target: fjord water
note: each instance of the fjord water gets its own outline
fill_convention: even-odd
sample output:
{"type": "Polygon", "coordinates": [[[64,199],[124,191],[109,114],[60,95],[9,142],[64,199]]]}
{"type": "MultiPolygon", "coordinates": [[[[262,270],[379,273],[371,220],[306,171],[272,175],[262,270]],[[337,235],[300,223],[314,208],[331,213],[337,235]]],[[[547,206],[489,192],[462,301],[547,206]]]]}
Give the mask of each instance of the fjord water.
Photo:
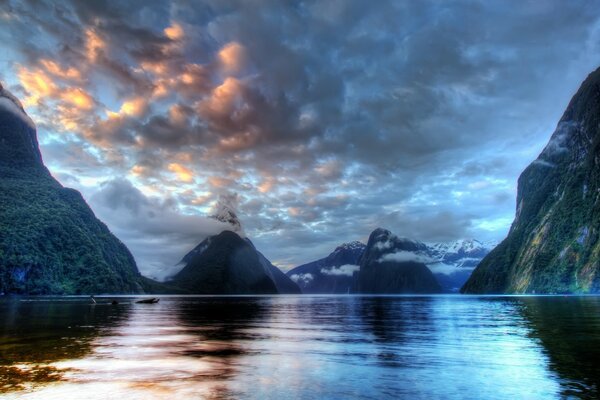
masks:
{"type": "Polygon", "coordinates": [[[596,297],[571,297],[381,296],[162,297],[159,304],[136,304],[128,297],[118,298],[119,305],[110,305],[111,298],[99,299],[100,304],[90,305],[88,299],[68,297],[36,298],[10,298],[0,300],[0,396],[7,398],[42,399],[120,398],[125,399],[237,398],[244,399],[418,399],[597,398],[600,394],[600,299],[596,297]]]}

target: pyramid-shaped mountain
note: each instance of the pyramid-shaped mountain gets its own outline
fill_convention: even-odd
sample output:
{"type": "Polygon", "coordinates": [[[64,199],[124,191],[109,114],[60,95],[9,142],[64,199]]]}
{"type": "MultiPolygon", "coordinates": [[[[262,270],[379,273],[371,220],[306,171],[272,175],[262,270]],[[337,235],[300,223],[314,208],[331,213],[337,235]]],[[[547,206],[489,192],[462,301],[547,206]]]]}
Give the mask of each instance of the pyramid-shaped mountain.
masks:
{"type": "Polygon", "coordinates": [[[247,238],[242,238],[238,233],[228,230],[207,238],[182,258],[181,263],[183,267],[168,283],[174,286],[180,287],[193,294],[300,294],[300,288],[261,254],[247,238]]]}

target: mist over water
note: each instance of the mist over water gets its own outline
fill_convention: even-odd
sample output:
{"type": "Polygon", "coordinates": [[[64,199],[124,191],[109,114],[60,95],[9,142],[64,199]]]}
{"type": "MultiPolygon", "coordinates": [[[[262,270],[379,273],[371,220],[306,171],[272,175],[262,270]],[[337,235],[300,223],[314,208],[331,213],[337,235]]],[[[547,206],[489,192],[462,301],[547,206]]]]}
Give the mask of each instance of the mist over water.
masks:
{"type": "Polygon", "coordinates": [[[595,362],[600,355],[600,299],[596,297],[478,297],[474,296],[372,297],[344,296],[205,297],[166,297],[155,305],[134,304],[132,298],[120,297],[118,306],[109,304],[112,298],[101,299],[95,307],[84,298],[16,298],[0,300],[0,392],[4,398],[44,399],[148,399],[205,398],[298,399],[493,398],[543,399],[568,397],[597,398],[600,372],[595,362]]]}

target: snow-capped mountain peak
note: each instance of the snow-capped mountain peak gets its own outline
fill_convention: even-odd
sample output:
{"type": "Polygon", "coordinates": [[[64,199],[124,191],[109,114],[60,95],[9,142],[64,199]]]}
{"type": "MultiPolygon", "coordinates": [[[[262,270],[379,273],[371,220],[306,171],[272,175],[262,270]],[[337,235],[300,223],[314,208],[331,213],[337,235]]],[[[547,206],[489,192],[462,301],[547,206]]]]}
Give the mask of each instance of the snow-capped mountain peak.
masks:
{"type": "Polygon", "coordinates": [[[337,247],[334,251],[334,253],[340,252],[343,251],[364,250],[366,246],[365,244],[359,241],[351,241],[353,242],[344,243],[337,247]]]}
{"type": "Polygon", "coordinates": [[[490,242],[484,242],[474,239],[460,239],[450,242],[430,243],[427,245],[429,248],[432,256],[441,260],[454,259],[462,257],[473,256],[479,258],[488,253],[497,244],[490,242]]]}
{"type": "Polygon", "coordinates": [[[224,223],[231,225],[232,229],[230,229],[244,237],[243,229],[240,221],[235,210],[237,202],[237,197],[233,196],[221,196],[213,209],[213,213],[210,217],[224,223]]]}

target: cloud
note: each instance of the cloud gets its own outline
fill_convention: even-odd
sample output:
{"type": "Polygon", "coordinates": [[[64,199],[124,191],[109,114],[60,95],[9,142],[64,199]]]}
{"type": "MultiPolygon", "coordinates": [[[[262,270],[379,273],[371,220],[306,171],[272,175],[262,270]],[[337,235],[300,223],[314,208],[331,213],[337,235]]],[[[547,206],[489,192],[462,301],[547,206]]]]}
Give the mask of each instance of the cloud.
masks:
{"type": "Polygon", "coordinates": [[[556,166],[557,165],[541,159],[537,159],[533,161],[532,164],[542,166],[542,167],[555,168],[556,166]]]}
{"type": "MultiPolygon", "coordinates": [[[[575,131],[582,130],[579,124],[573,121],[560,121],[550,140],[542,152],[541,156],[549,158],[559,155],[567,151],[567,141],[573,136],[575,131]]],[[[544,161],[543,159],[538,161],[544,161]]]]}
{"type": "Polygon", "coordinates": [[[244,47],[239,44],[240,43],[232,42],[227,44],[219,51],[218,56],[221,63],[226,74],[236,74],[240,72],[244,66],[246,56],[244,47]]]}
{"type": "Polygon", "coordinates": [[[194,180],[194,176],[193,172],[189,169],[177,163],[170,163],[168,166],[168,170],[174,173],[178,178],[180,180],[184,182],[191,182],[194,180]]]}
{"type": "Polygon", "coordinates": [[[30,127],[35,128],[35,124],[23,110],[22,105],[18,99],[7,90],[3,88],[0,83],[0,109],[1,109],[10,113],[17,117],[30,127]]]}
{"type": "MultiPolygon", "coordinates": [[[[143,209],[173,216],[182,230],[206,216],[222,192],[236,193],[246,232],[265,255],[285,267],[322,257],[343,241],[366,239],[373,228],[383,225],[404,236],[429,241],[474,237],[499,240],[506,232],[513,216],[517,176],[541,152],[569,100],[585,76],[600,64],[600,10],[588,1],[479,3],[425,1],[405,3],[381,0],[376,7],[361,1],[325,2],[265,2],[258,11],[255,2],[204,0],[193,5],[177,1],[86,2],[82,1],[8,0],[3,8],[0,35],[8,62],[0,64],[0,74],[38,125],[42,153],[52,172],[73,183],[85,193],[95,193],[100,181],[126,180],[149,200],[143,209]]],[[[142,231],[120,223],[125,209],[92,202],[95,211],[126,239],[142,265],[166,258],[144,249],[144,244],[166,244],[168,235],[148,226],[142,231]]]]}
{"type": "Polygon", "coordinates": [[[388,262],[409,262],[428,263],[434,261],[430,257],[420,254],[414,252],[404,251],[398,251],[400,252],[388,253],[383,255],[378,261],[379,263],[388,262]]]}
{"type": "Polygon", "coordinates": [[[320,272],[325,275],[336,276],[351,276],[360,269],[360,266],[347,264],[346,265],[342,265],[338,267],[333,267],[328,269],[324,268],[321,269],[320,272]]]}
{"type": "Polygon", "coordinates": [[[425,241],[449,241],[456,237],[469,237],[469,229],[472,223],[472,216],[461,214],[449,211],[439,211],[432,207],[417,207],[419,208],[409,213],[400,211],[393,212],[381,219],[382,225],[386,220],[388,222],[387,226],[402,226],[402,230],[396,232],[402,236],[425,241]]]}
{"type": "Polygon", "coordinates": [[[297,283],[303,283],[305,284],[311,282],[314,278],[313,274],[308,273],[304,273],[306,274],[292,274],[290,277],[291,280],[297,283]]]}
{"type": "Polygon", "coordinates": [[[164,32],[166,36],[170,39],[174,41],[180,40],[184,37],[185,33],[183,29],[179,24],[176,23],[164,29],[164,32]]]}
{"type": "Polygon", "coordinates": [[[172,198],[162,199],[147,196],[134,186],[127,180],[117,178],[103,183],[99,189],[89,199],[92,206],[96,213],[130,249],[136,256],[136,261],[141,272],[157,279],[163,279],[177,272],[176,265],[182,257],[204,239],[229,228],[228,224],[206,217],[186,215],[177,207],[177,203],[172,198]]]}

